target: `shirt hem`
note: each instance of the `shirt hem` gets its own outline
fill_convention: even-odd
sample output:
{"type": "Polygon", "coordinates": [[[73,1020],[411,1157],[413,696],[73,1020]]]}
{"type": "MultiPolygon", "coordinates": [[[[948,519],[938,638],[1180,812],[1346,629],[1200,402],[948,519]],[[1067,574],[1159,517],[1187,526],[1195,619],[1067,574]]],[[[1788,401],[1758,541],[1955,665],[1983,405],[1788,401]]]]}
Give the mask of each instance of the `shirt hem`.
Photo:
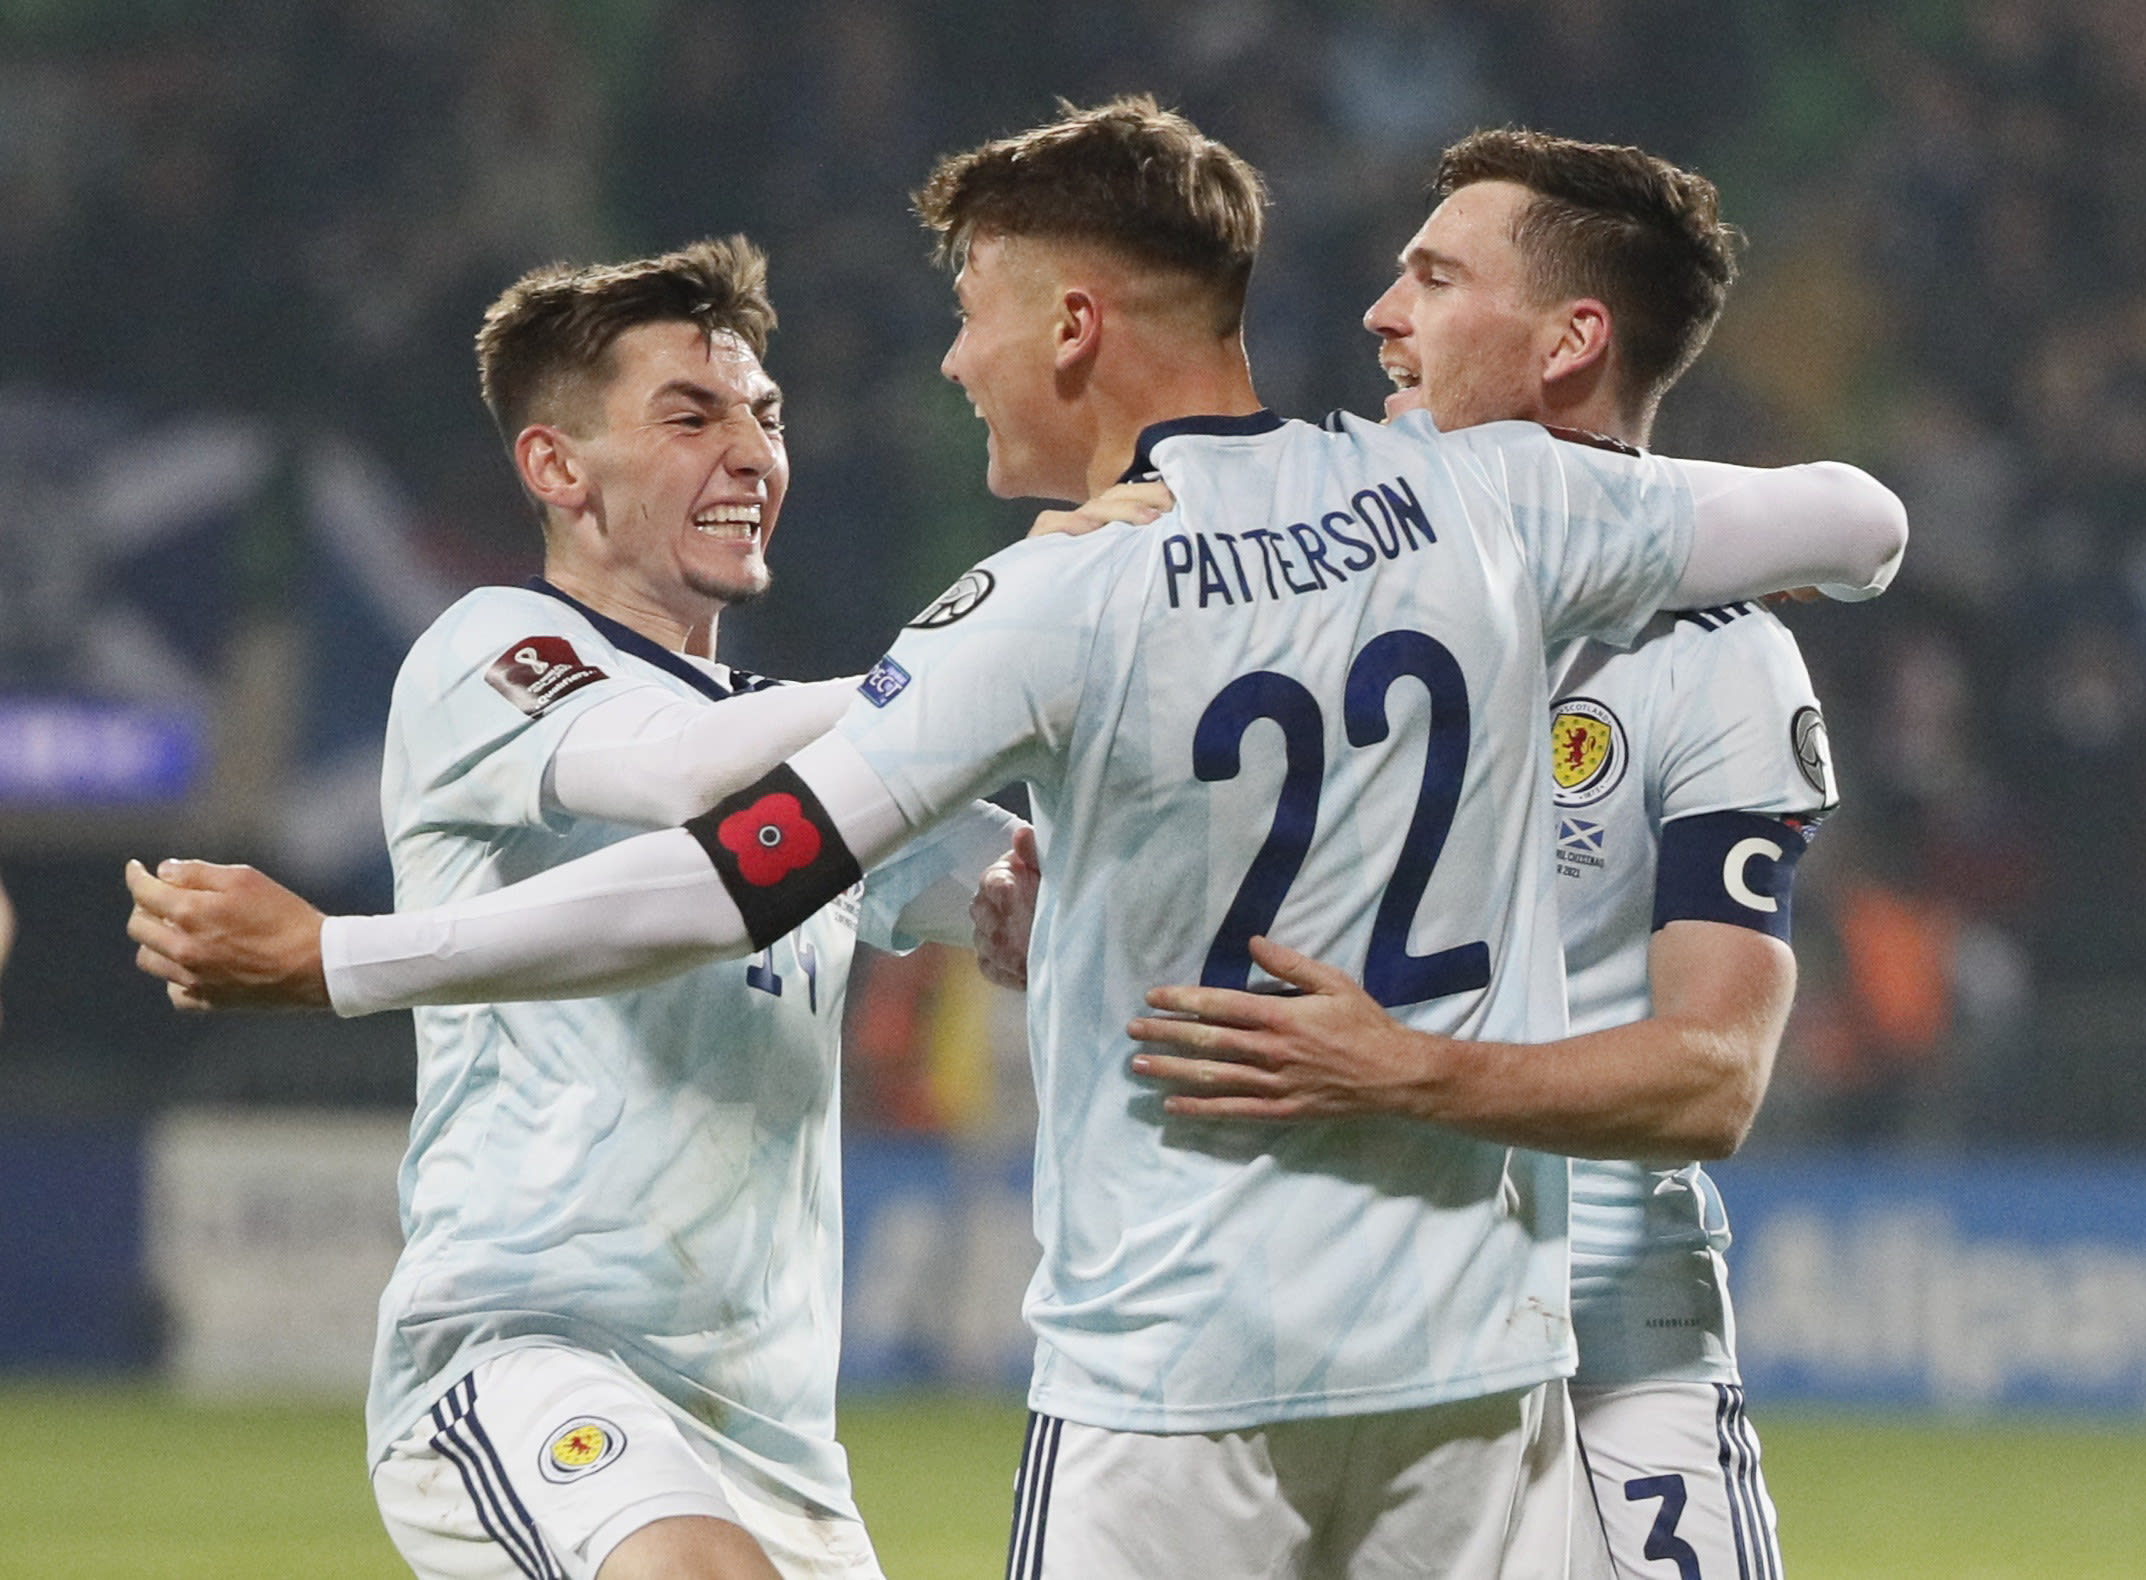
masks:
{"type": "Polygon", "coordinates": [[[1467,1401],[1570,1377],[1577,1366],[1577,1352],[1569,1347],[1556,1355],[1517,1366],[1414,1386],[1366,1388],[1347,1393],[1292,1396],[1201,1407],[1126,1409],[1122,1397],[1089,1392],[1064,1392],[1046,1387],[1031,1387],[1030,1407],[1038,1413],[1104,1429],[1166,1435],[1239,1430],[1288,1421],[1397,1412],[1467,1401]]]}

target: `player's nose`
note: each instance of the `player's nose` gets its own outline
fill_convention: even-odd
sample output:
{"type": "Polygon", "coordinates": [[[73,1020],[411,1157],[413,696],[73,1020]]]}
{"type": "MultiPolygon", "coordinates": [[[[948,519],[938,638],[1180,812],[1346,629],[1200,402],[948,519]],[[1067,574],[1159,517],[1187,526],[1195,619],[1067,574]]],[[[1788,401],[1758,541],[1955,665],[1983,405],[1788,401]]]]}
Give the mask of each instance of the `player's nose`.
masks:
{"type": "Polygon", "coordinates": [[[1405,316],[1399,313],[1396,301],[1402,282],[1399,278],[1364,311],[1362,322],[1366,330],[1382,338],[1392,338],[1408,332],[1405,316]]]}
{"type": "Polygon", "coordinates": [[[756,477],[764,474],[773,468],[776,458],[773,440],[757,416],[748,414],[743,420],[732,423],[733,437],[723,456],[725,469],[738,475],[756,477]]]}

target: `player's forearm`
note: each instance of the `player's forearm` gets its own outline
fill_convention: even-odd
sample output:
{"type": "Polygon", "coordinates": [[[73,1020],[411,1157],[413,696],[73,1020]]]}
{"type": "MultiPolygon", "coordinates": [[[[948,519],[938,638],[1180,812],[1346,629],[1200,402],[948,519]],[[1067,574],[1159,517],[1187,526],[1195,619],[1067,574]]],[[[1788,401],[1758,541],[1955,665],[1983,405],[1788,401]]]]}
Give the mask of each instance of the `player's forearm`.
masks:
{"type": "Polygon", "coordinates": [[[684,827],[637,836],[497,891],[436,907],[384,916],[328,919],[320,937],[330,1001],[345,1016],[403,1007],[595,996],[649,984],[708,961],[743,956],[781,937],[861,876],[857,859],[878,860],[905,839],[908,827],[878,780],[848,744],[828,737],[684,827]]]}
{"type": "Polygon", "coordinates": [[[1799,587],[1818,586],[1833,597],[1851,600],[1876,596],[1890,583],[1904,553],[1908,531],[1904,507],[1890,490],[1857,468],[1833,461],[1769,470],[1678,460],[1694,495],[1695,525],[1692,554],[1670,602],[1672,607],[1705,607],[1799,587]]]}
{"type": "Polygon", "coordinates": [[[1465,1042],[1416,1034],[1422,1079],[1408,1108],[1414,1115],[1486,1140],[1583,1157],[1654,1159],[1679,1162],[1725,1158],[1740,1145],[1756,1114],[1766,1084],[1759,1029],[1654,1018],[1540,1045],[1465,1042]]]}
{"type": "Polygon", "coordinates": [[[321,931],[321,952],[331,1003],[344,1016],[422,1005],[568,998],[598,995],[647,984],[704,962],[751,952],[745,928],[700,843],[684,830],[671,829],[634,838],[492,893],[421,910],[379,916],[327,918],[321,931]]]}
{"type": "Polygon", "coordinates": [[[758,778],[834,726],[856,693],[856,678],[778,687],[713,703],[664,696],[650,686],[593,707],[576,720],[553,755],[547,780],[547,801],[571,815],[649,829],[677,826],[758,778]]]}

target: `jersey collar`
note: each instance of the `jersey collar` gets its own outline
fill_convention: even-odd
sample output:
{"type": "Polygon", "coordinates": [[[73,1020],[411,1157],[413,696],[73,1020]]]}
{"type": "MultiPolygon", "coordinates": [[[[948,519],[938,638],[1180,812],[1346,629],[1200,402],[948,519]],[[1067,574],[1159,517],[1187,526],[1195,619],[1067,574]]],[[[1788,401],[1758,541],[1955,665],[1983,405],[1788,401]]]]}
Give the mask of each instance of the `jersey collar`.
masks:
{"type": "Polygon", "coordinates": [[[1153,480],[1160,475],[1152,460],[1152,449],[1163,440],[1189,434],[1225,437],[1254,436],[1272,432],[1283,426],[1284,418],[1265,408],[1250,414],[1231,416],[1189,416],[1152,424],[1141,431],[1132,463],[1118,481],[1124,483],[1153,480]]]}
{"type": "Polygon", "coordinates": [[[733,684],[727,686],[703,669],[623,623],[594,610],[539,576],[526,580],[526,588],[558,600],[581,614],[613,646],[674,676],[712,700],[724,700],[740,693],[765,689],[775,682],[726,665],[733,684]]]}

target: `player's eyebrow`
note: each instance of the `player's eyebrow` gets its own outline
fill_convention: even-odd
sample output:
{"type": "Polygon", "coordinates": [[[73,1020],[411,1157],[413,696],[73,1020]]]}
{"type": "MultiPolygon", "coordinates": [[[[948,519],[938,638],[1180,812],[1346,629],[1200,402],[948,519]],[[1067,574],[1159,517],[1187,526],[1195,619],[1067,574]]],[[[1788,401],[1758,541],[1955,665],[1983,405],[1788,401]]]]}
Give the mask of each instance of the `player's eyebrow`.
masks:
{"type": "Polygon", "coordinates": [[[713,408],[720,404],[716,392],[704,385],[686,378],[673,378],[660,386],[651,393],[651,404],[659,403],[669,397],[681,397],[703,406],[713,408]]]}
{"type": "Polygon", "coordinates": [[[1400,267],[1407,273],[1427,273],[1435,270],[1464,275],[1470,272],[1459,259],[1435,249],[1420,245],[1409,247],[1400,257],[1400,267]]]}
{"type": "MultiPolygon", "coordinates": [[[[687,378],[674,378],[659,386],[651,395],[651,404],[659,403],[670,396],[682,397],[712,411],[721,409],[726,402],[716,391],[703,384],[687,378]]],[[[780,387],[770,382],[765,389],[751,398],[749,406],[756,415],[782,403],[783,396],[780,387]]]]}

